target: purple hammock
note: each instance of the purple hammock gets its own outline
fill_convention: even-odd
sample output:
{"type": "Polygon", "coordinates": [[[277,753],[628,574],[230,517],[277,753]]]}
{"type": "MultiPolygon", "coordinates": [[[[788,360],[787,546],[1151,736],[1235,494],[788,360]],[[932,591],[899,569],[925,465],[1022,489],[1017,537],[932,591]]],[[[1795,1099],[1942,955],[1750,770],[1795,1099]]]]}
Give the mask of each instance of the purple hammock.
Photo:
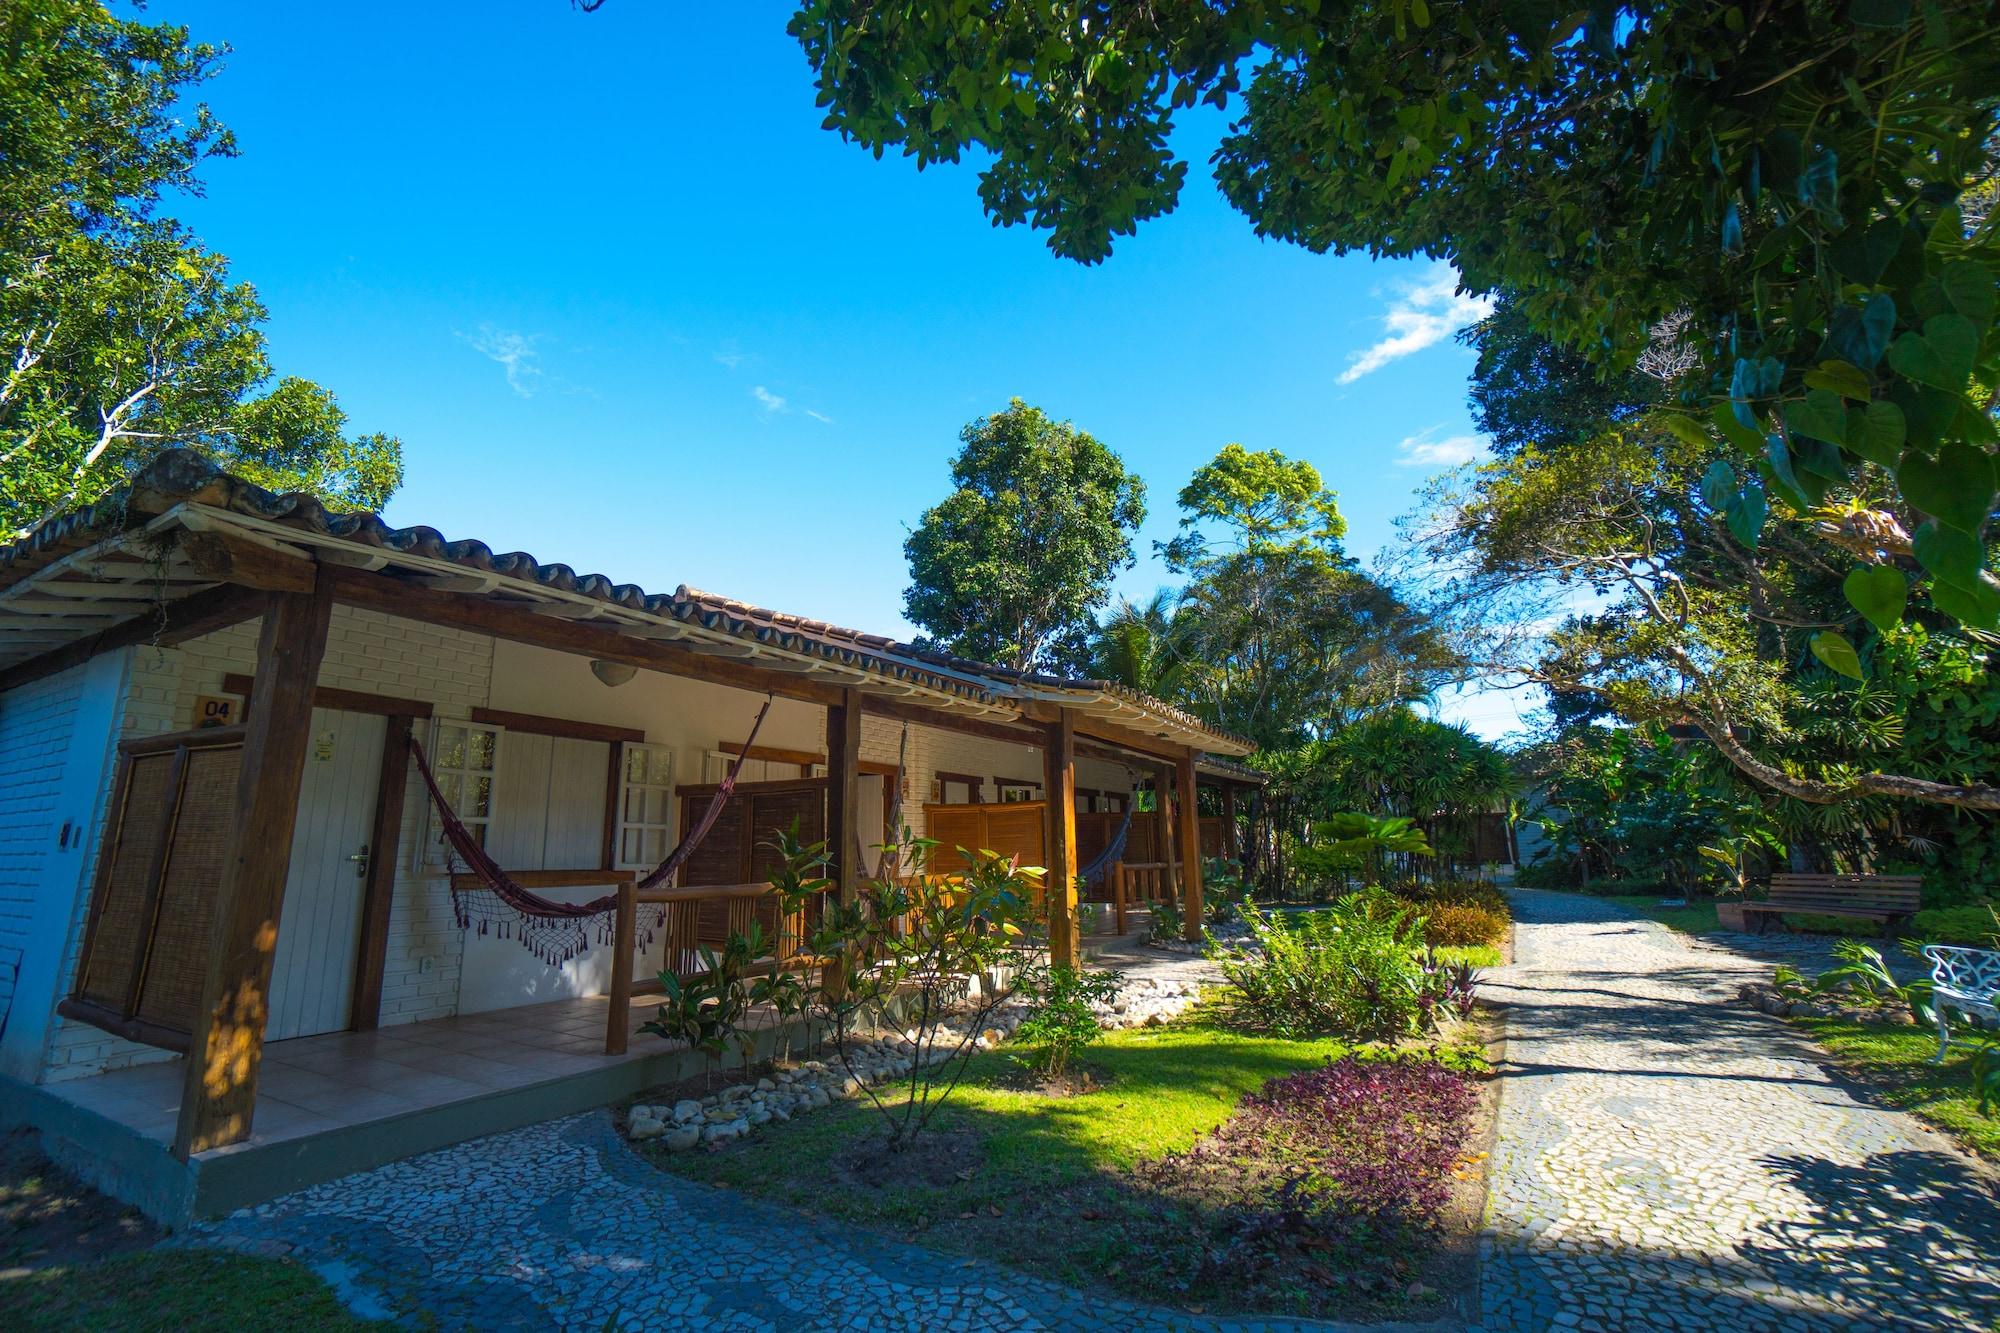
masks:
{"type": "MultiPolygon", "coordinates": [[[[497,933],[500,938],[512,937],[552,967],[572,960],[591,947],[591,922],[595,921],[597,943],[609,943],[615,928],[616,892],[582,903],[565,903],[542,897],[514,880],[488,853],[452,809],[437,785],[422,746],[411,738],[412,755],[439,818],[440,829],[455,858],[479,878],[490,895],[453,892],[454,913],[461,930],[477,924],[481,935],[497,933]]],[[[698,849],[731,799],[738,777],[772,704],[768,697],[757,715],[747,739],[702,815],[659,865],[636,883],[637,890],[652,890],[666,883],[698,849]]],[[[646,947],[665,921],[666,904],[640,905],[636,945],[646,947]]]]}

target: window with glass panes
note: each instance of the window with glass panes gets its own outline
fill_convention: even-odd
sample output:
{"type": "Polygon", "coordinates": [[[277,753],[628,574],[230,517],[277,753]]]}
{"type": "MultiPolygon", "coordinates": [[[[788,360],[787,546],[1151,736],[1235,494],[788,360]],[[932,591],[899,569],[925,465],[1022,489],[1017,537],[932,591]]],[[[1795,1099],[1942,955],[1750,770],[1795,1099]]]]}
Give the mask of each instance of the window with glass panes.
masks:
{"type": "Polygon", "coordinates": [[[623,746],[619,800],[617,864],[620,868],[651,868],[664,860],[672,847],[671,828],[673,805],[673,753],[669,747],[628,743],[623,746]]]}
{"type": "MultiPolygon", "coordinates": [[[[492,813],[502,730],[489,725],[440,719],[436,722],[428,758],[435,780],[444,799],[479,844],[485,846],[492,813]]],[[[423,845],[424,864],[443,867],[450,859],[441,829],[433,826],[423,845]]]]}

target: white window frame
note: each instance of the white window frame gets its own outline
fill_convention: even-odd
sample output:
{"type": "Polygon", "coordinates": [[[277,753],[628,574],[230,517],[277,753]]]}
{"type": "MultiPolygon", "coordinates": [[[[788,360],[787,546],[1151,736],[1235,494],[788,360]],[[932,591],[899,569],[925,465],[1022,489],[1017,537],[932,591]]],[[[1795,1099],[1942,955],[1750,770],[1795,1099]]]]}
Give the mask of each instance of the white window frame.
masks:
{"type": "Polygon", "coordinates": [[[652,743],[620,742],[618,762],[619,784],[615,795],[617,817],[615,839],[616,867],[622,869],[653,869],[673,846],[674,819],[676,803],[674,781],[676,757],[673,747],[652,743]],[[664,793],[665,822],[628,820],[629,794],[634,791],[659,791],[664,793]],[[659,858],[632,860],[625,856],[628,832],[660,833],[662,850],[659,858]],[[649,780],[641,783],[632,781],[630,761],[635,752],[646,753],[649,780]],[[656,772],[651,765],[657,760],[664,760],[664,779],[655,780],[656,772]]]}
{"type": "MultiPolygon", "coordinates": [[[[451,804],[455,814],[484,847],[496,802],[503,764],[505,729],[497,725],[443,717],[433,719],[426,755],[440,791],[451,804]],[[469,756],[473,734],[483,732],[492,736],[491,766],[480,768],[446,763],[446,732],[455,729],[465,732],[469,756]],[[485,815],[470,814],[464,806],[468,781],[482,777],[490,781],[485,815]]],[[[439,872],[450,870],[452,860],[436,810],[427,801],[425,833],[418,846],[418,869],[439,872]]]]}

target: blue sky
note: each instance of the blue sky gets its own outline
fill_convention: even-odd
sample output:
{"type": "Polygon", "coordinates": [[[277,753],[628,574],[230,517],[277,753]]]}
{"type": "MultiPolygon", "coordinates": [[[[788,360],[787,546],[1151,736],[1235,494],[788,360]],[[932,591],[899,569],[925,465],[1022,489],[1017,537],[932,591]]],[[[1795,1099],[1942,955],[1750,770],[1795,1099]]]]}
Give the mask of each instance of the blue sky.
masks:
{"type": "MultiPolygon", "coordinates": [[[[880,161],[819,128],[808,70],[777,2],[705,6],[620,0],[587,17],[558,1],[355,9],[156,0],[147,12],[234,50],[204,97],[240,138],[241,158],[210,165],[207,195],[177,209],[265,298],[278,368],[335,390],[357,428],[402,436],[408,476],[388,515],[665,591],[682,582],[868,629],[899,633],[905,531],[943,493],[959,427],[1018,395],[1095,433],[1148,481],[1150,514],[1140,546],[1171,534],[1176,491],[1227,441],[1310,459],[1339,494],[1356,554],[1372,554],[1428,475],[1477,447],[1464,400],[1471,355],[1447,335],[1475,312],[1436,265],[1324,257],[1255,238],[1200,167],[1218,125],[1195,122],[1182,137],[1196,165],[1179,211],[1123,241],[1109,263],[1088,269],[1050,255],[1039,233],[990,227],[976,202],[974,172],[880,161]]],[[[1496,735],[1515,725],[1515,696],[1446,700],[1442,711],[1496,735]]],[[[1166,580],[1150,558],[1121,579],[1120,590],[1141,597],[1166,580]]]]}

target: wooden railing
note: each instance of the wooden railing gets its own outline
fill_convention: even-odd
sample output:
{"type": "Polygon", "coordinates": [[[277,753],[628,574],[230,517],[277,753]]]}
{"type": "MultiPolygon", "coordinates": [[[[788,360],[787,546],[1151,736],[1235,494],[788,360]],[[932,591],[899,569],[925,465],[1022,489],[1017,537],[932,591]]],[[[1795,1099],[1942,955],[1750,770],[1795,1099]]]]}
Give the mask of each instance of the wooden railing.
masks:
{"type": "Polygon", "coordinates": [[[732,933],[744,934],[755,921],[773,943],[772,953],[756,961],[760,968],[787,967],[797,958],[808,927],[804,912],[783,916],[770,883],[672,887],[641,891],[630,881],[618,885],[614,924],[612,971],[606,1027],[606,1054],[624,1054],[627,1048],[632,995],[660,993],[663,986],[656,980],[636,982],[633,975],[637,943],[637,913],[642,905],[664,906],[661,930],[664,936],[663,967],[685,980],[701,974],[700,947],[705,945],[719,953],[732,933]]]}
{"type": "Polygon", "coordinates": [[[1126,934],[1128,909],[1136,902],[1146,902],[1169,897],[1171,892],[1171,868],[1167,862],[1114,862],[1107,877],[1111,894],[1116,934],[1126,934]]]}

